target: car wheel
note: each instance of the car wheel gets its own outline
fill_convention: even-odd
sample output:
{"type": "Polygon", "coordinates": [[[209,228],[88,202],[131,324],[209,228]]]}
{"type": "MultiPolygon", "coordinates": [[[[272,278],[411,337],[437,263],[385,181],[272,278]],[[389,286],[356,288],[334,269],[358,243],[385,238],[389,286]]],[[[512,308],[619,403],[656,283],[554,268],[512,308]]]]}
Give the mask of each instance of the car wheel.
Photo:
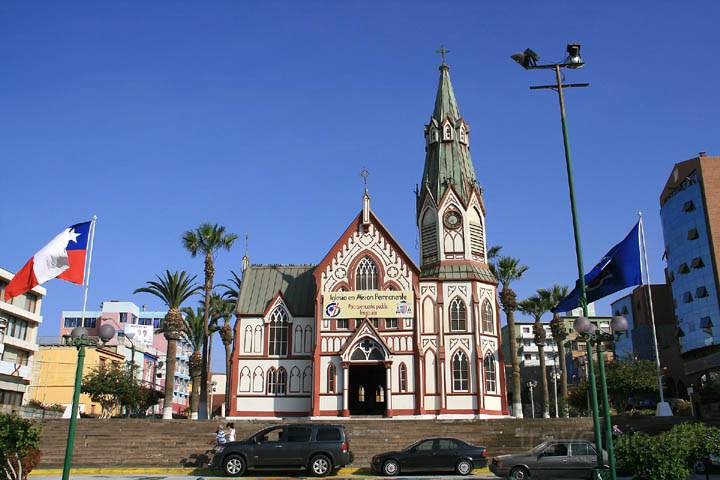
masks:
{"type": "Polygon", "coordinates": [[[471,462],[465,459],[462,459],[457,463],[456,468],[456,472],[460,475],[466,476],[467,475],[471,473],[473,469],[473,466],[471,462]]]}
{"type": "Polygon", "coordinates": [[[526,468],[522,467],[514,467],[510,473],[509,478],[513,480],[527,480],[531,479],[529,471],[526,468]]]}
{"type": "Polygon", "coordinates": [[[227,456],[223,462],[223,468],[226,475],[231,476],[242,476],[245,472],[246,468],[246,464],[244,458],[239,455],[234,454],[227,456]]]}
{"type": "Polygon", "coordinates": [[[382,473],[386,476],[394,476],[398,475],[400,470],[398,462],[394,460],[388,460],[384,462],[382,469],[382,473]]]}
{"type": "Polygon", "coordinates": [[[314,476],[321,477],[327,476],[331,472],[333,468],[332,461],[327,456],[323,455],[317,455],[311,458],[309,472],[314,476]]]}

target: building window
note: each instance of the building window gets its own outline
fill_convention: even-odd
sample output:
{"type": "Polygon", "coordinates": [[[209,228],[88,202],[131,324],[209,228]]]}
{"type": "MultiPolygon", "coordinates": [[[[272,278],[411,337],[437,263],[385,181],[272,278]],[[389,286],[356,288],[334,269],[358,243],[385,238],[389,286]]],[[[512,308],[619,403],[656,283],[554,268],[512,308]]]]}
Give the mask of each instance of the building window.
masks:
{"type": "Polygon", "coordinates": [[[448,123],[444,125],[443,132],[443,140],[445,141],[452,140],[452,129],[451,125],[448,123]]]}
{"type": "Polygon", "coordinates": [[[683,206],[683,211],[685,212],[689,212],[695,210],[695,208],[694,203],[690,200],[688,201],[686,201],[683,206]]]}
{"type": "Polygon", "coordinates": [[[84,319],[84,325],[82,325],[86,328],[95,328],[96,326],[96,324],[97,318],[91,317],[84,319]]]}
{"type": "Polygon", "coordinates": [[[697,229],[698,228],[693,228],[688,231],[687,238],[689,240],[695,240],[699,238],[699,233],[697,229]]]}
{"type": "Polygon", "coordinates": [[[685,263],[683,263],[679,266],[678,271],[678,272],[682,274],[686,274],[689,273],[690,270],[687,264],[685,263]]]}
{"type": "Polygon", "coordinates": [[[0,390],[0,405],[5,405],[20,406],[22,403],[22,393],[13,391],[5,390],[0,390]]]}
{"type": "Polygon", "coordinates": [[[120,323],[127,323],[127,312],[123,312],[119,313],[119,319],[120,323]]]}
{"type": "Polygon", "coordinates": [[[702,317],[700,320],[700,326],[703,331],[708,335],[712,335],[712,331],[713,325],[711,318],[712,317],[707,316],[706,317],[702,317]]]}
{"type": "Polygon", "coordinates": [[[531,331],[530,327],[522,327],[522,331],[524,334],[528,334],[532,332],[531,331]]]}
{"type": "Polygon", "coordinates": [[[347,330],[349,327],[349,323],[348,319],[337,319],[336,322],[336,328],[338,329],[342,329],[347,330]]]}
{"type": "Polygon", "coordinates": [[[686,303],[691,303],[693,299],[692,294],[689,292],[685,292],[683,295],[683,302],[686,303]]]}
{"type": "Polygon", "coordinates": [[[397,329],[398,327],[398,320],[395,318],[389,318],[385,320],[385,325],[387,329],[397,329]]]}
{"type": "Polygon", "coordinates": [[[356,290],[378,290],[378,269],[375,263],[370,258],[366,256],[359,263],[356,270],[356,290]]]}
{"type": "Polygon", "coordinates": [[[408,388],[407,381],[407,368],[405,364],[401,362],[399,369],[399,391],[402,392],[407,392],[408,388]]]}
{"type": "Polygon", "coordinates": [[[1,357],[2,361],[3,361],[17,365],[21,365],[24,366],[28,365],[29,356],[29,352],[22,350],[17,349],[12,347],[6,346],[3,352],[1,357]]]}
{"type": "Polygon", "coordinates": [[[482,310],[482,314],[483,330],[488,333],[494,333],[494,322],[492,306],[486,298],[483,303],[482,310]]]}
{"type": "Polygon", "coordinates": [[[327,374],[327,393],[336,393],[336,368],[334,364],[330,363],[328,367],[327,374]]]}
{"type": "Polygon", "coordinates": [[[466,323],[467,313],[466,306],[463,300],[457,297],[450,303],[450,327],[451,331],[466,331],[466,323]]]}
{"type": "Polygon", "coordinates": [[[696,257],[692,260],[691,264],[693,268],[697,269],[701,268],[705,266],[703,261],[701,257],[696,257]]]}
{"type": "Polygon", "coordinates": [[[74,328],[80,326],[80,318],[74,317],[66,317],[64,320],[64,327],[67,328],[74,328]]]}
{"type": "Polygon", "coordinates": [[[377,329],[379,328],[379,320],[378,318],[374,318],[370,320],[374,328],[377,329]]]}
{"type": "Polygon", "coordinates": [[[524,359],[528,361],[531,360],[532,360],[532,354],[524,354],[524,359]]]}
{"type": "Polygon", "coordinates": [[[284,309],[278,307],[272,312],[269,328],[269,342],[268,355],[287,355],[288,331],[288,318],[284,309]]]}
{"type": "Polygon", "coordinates": [[[276,395],[285,395],[287,386],[287,374],[286,370],[282,366],[277,370],[271,368],[268,372],[267,377],[268,393],[276,395]]]}
{"type": "Polygon", "coordinates": [[[469,389],[469,383],[468,360],[464,352],[460,350],[453,355],[452,364],[453,390],[455,392],[467,392],[469,389]]]}
{"type": "Polygon", "coordinates": [[[7,320],[6,335],[21,340],[25,341],[27,337],[29,323],[25,320],[20,319],[13,316],[7,316],[7,320]]]}
{"type": "Polygon", "coordinates": [[[706,287],[702,286],[696,289],[696,298],[703,298],[708,297],[708,292],[706,287]]]}
{"type": "Polygon", "coordinates": [[[496,375],[495,358],[492,353],[487,353],[483,361],[485,373],[485,388],[486,392],[491,393],[496,393],[496,375]]]}

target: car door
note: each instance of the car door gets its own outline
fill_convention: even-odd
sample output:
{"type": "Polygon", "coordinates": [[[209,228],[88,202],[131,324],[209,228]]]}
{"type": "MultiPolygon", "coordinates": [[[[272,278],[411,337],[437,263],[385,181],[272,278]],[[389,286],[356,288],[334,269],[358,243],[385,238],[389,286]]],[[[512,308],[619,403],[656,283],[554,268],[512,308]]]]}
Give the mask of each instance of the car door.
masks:
{"type": "Polygon", "coordinates": [[[284,452],[286,459],[284,463],[291,466],[302,466],[306,465],[308,461],[309,445],[312,429],[309,425],[291,425],[286,428],[286,440],[283,447],[279,450],[284,452]]]}
{"type": "Polygon", "coordinates": [[[435,469],[446,471],[454,471],[457,462],[461,446],[453,439],[443,438],[436,441],[435,450],[433,462],[435,469]]]}
{"type": "Polygon", "coordinates": [[[420,442],[406,452],[405,451],[404,459],[400,461],[401,471],[431,471],[435,470],[434,463],[434,449],[435,439],[429,439],[420,442]]]}
{"type": "Polygon", "coordinates": [[[531,476],[535,477],[553,479],[566,478],[569,468],[569,444],[564,442],[553,442],[548,445],[538,456],[535,469],[537,471],[531,471],[531,476]]]}
{"type": "Polygon", "coordinates": [[[260,467],[287,466],[288,459],[285,451],[286,439],[286,427],[275,427],[264,431],[256,436],[256,443],[253,449],[254,465],[260,467]]]}
{"type": "Polygon", "coordinates": [[[592,476],[592,470],[597,464],[597,454],[595,448],[589,442],[572,442],[570,445],[570,457],[568,474],[566,478],[579,479],[590,479],[592,476]]]}

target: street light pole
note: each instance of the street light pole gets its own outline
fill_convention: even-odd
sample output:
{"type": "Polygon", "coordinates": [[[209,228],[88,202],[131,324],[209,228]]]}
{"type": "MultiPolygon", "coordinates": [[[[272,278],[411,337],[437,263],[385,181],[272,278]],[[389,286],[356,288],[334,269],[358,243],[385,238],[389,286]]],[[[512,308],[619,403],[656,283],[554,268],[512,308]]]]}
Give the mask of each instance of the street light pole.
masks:
{"type": "Polygon", "coordinates": [[[529,387],[531,399],[531,415],[533,419],[535,418],[535,414],[534,395],[534,387],[537,386],[537,382],[533,381],[529,381],[528,380],[527,385],[529,387]]]}

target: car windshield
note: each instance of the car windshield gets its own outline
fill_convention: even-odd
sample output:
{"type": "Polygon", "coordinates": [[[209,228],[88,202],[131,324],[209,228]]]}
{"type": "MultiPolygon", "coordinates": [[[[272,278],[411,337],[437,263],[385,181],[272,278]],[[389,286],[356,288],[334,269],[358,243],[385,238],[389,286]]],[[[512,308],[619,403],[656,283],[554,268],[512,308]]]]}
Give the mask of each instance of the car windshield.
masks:
{"type": "Polygon", "coordinates": [[[548,444],[548,442],[544,442],[534,447],[530,452],[533,454],[537,454],[544,450],[548,444]]]}
{"type": "Polygon", "coordinates": [[[260,436],[260,434],[261,434],[268,431],[272,429],[272,427],[270,428],[266,428],[256,432],[252,434],[245,439],[247,441],[251,441],[256,438],[260,436]]]}

